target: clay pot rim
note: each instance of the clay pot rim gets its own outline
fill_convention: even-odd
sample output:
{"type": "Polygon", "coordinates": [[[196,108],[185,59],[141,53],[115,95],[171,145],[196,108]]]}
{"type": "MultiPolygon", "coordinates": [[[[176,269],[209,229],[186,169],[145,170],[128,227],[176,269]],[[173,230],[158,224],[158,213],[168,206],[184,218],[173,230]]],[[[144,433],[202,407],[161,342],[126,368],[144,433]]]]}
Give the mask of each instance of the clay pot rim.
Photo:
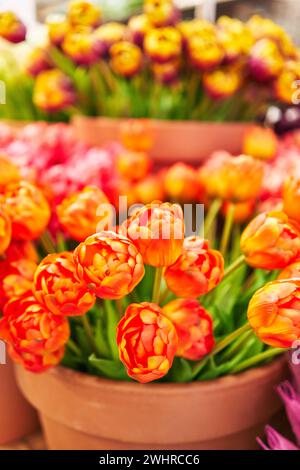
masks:
{"type": "Polygon", "coordinates": [[[226,121],[222,122],[216,121],[186,120],[173,120],[169,119],[147,118],[132,118],[120,117],[98,116],[90,116],[82,114],[78,114],[71,117],[71,125],[75,122],[85,121],[87,122],[96,124],[100,122],[110,124],[114,123],[125,122],[131,119],[134,120],[139,120],[146,121],[154,125],[169,127],[170,125],[175,127],[179,127],[186,126],[190,128],[194,127],[196,128],[200,126],[205,127],[208,125],[218,127],[234,126],[244,128],[255,123],[252,121],[226,121]]]}
{"type": "Polygon", "coordinates": [[[226,376],[207,381],[197,381],[182,383],[159,383],[141,384],[137,382],[129,382],[107,379],[81,372],[61,366],[55,367],[46,373],[53,375],[57,379],[74,384],[96,388],[107,388],[115,391],[152,397],[154,391],[153,387],[155,388],[155,392],[164,395],[173,396],[182,393],[184,389],[186,393],[193,393],[201,388],[201,393],[206,392],[215,392],[216,388],[228,389],[232,388],[236,389],[243,388],[254,381],[259,382],[265,382],[274,371],[281,368],[284,362],[287,362],[287,356],[284,354],[276,358],[271,362],[262,366],[250,369],[235,375],[231,374],[226,376]]]}

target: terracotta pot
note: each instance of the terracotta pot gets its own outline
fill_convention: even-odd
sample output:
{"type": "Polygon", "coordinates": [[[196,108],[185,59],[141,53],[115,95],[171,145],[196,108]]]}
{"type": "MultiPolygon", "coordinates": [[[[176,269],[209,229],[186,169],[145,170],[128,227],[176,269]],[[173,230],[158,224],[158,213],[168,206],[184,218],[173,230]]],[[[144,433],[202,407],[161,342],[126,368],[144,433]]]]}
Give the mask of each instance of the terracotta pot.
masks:
{"type": "Polygon", "coordinates": [[[35,411],[25,399],[18,387],[15,378],[14,369],[10,360],[8,359],[6,364],[1,364],[0,367],[0,446],[19,439],[24,436],[33,432],[38,428],[38,419],[35,411]]]}
{"type": "MultiPolygon", "coordinates": [[[[151,150],[150,155],[156,163],[167,164],[179,161],[185,161],[191,163],[197,164],[208,157],[214,150],[226,150],[233,154],[241,153],[243,136],[245,132],[251,125],[247,123],[217,123],[203,122],[150,120],[152,130],[154,138],[154,145],[151,150]]],[[[75,116],[71,122],[75,128],[77,137],[90,145],[97,146],[102,146],[112,141],[118,140],[120,136],[120,124],[125,121],[120,119],[100,118],[95,118],[80,116],[75,116]]]]}
{"type": "Polygon", "coordinates": [[[135,383],[119,382],[102,379],[59,367],[44,374],[33,375],[18,367],[17,372],[18,381],[26,397],[38,409],[48,445],[50,449],[199,449],[250,449],[256,447],[255,437],[262,431],[263,427],[280,409],[281,405],[274,390],[275,385],[285,378],[287,373],[286,358],[280,358],[266,366],[248,371],[239,375],[225,377],[211,382],[196,382],[189,384],[154,384],[142,385],[135,383]]]}

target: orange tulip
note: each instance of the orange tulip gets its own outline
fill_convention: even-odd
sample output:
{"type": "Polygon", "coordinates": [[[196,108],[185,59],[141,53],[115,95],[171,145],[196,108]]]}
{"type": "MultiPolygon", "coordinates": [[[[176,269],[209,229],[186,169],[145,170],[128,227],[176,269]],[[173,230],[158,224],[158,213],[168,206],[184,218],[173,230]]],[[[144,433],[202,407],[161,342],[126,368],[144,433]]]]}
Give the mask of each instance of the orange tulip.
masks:
{"type": "Polygon", "coordinates": [[[50,219],[50,207],[43,194],[37,187],[25,181],[21,181],[18,183],[9,185],[6,189],[4,197],[4,203],[12,222],[12,235],[14,239],[21,240],[32,240],[38,238],[46,229],[50,219]]]}
{"type": "Polygon", "coordinates": [[[141,50],[138,46],[127,41],[121,41],[112,45],[109,52],[111,58],[110,63],[111,67],[115,73],[120,75],[124,77],[131,77],[139,73],[142,67],[143,63],[143,55],[141,50]]]}
{"type": "Polygon", "coordinates": [[[167,171],[165,175],[164,182],[165,191],[167,196],[170,200],[176,201],[181,203],[185,203],[194,202],[200,200],[203,196],[203,188],[199,180],[197,172],[193,167],[183,163],[176,163],[170,167],[167,171]]]}
{"type": "Polygon", "coordinates": [[[149,171],[151,163],[147,153],[143,152],[125,151],[117,155],[117,169],[120,174],[131,181],[138,181],[146,177],[146,176],[149,171]]]}
{"type": "Polygon", "coordinates": [[[164,63],[169,62],[180,57],[182,49],[182,40],[181,36],[179,32],[176,28],[170,27],[163,27],[165,28],[152,29],[146,34],[144,42],[144,48],[146,53],[152,60],[160,63],[164,63]]]}
{"type": "Polygon", "coordinates": [[[68,321],[62,316],[55,315],[45,310],[42,306],[38,304],[34,297],[29,297],[31,296],[13,299],[6,304],[3,317],[0,321],[0,337],[8,342],[9,346],[8,350],[13,359],[20,363],[28,370],[35,372],[42,372],[55,365],[60,361],[63,355],[65,345],[69,339],[70,333],[68,321]]]}
{"type": "Polygon", "coordinates": [[[163,315],[161,309],[156,304],[144,302],[139,304],[131,304],[127,309],[124,316],[118,324],[117,333],[117,342],[119,349],[120,359],[127,369],[128,375],[141,383],[146,383],[160,378],[167,374],[172,365],[178,342],[177,334],[174,326],[171,321],[163,315]]]}
{"type": "Polygon", "coordinates": [[[204,185],[208,194],[213,197],[217,197],[235,202],[243,202],[257,197],[261,189],[263,177],[263,166],[261,162],[249,156],[243,155],[236,157],[231,156],[225,152],[218,152],[212,156],[200,170],[200,178],[204,185]]]}
{"type": "Polygon", "coordinates": [[[117,43],[124,40],[126,35],[126,27],[124,24],[116,22],[108,22],[98,27],[95,31],[95,36],[100,42],[103,48],[103,52],[107,54],[112,46],[117,43]]]}
{"type": "Polygon", "coordinates": [[[173,0],[144,0],[144,12],[148,19],[151,24],[155,27],[160,28],[174,23],[178,15],[178,13],[174,5],[173,0]]]}
{"type": "Polygon", "coordinates": [[[152,146],[153,142],[153,135],[149,121],[145,119],[131,119],[126,121],[120,125],[120,136],[122,144],[128,149],[137,152],[145,152],[149,151],[152,146]]]}
{"type": "Polygon", "coordinates": [[[119,299],[125,296],[134,290],[144,276],[144,266],[142,256],[130,240],[123,236],[112,232],[105,231],[96,234],[89,237],[76,248],[74,252],[74,258],[76,267],[76,271],[79,279],[86,283],[89,289],[101,298],[108,299],[119,299]]]}
{"type": "Polygon", "coordinates": [[[213,334],[213,323],[211,318],[207,311],[203,308],[197,300],[193,299],[177,299],[168,303],[163,309],[163,313],[174,325],[176,329],[178,337],[178,347],[176,353],[177,356],[190,360],[198,360],[210,353],[214,346],[215,342],[213,334]]]}
{"type": "Polygon", "coordinates": [[[73,25],[82,25],[86,26],[95,27],[99,25],[101,21],[101,13],[100,9],[93,4],[88,1],[78,0],[73,0],[68,7],[68,18],[69,22],[73,25]]]}
{"type": "Polygon", "coordinates": [[[184,226],[183,215],[181,207],[177,204],[163,203],[157,201],[143,207],[139,210],[129,219],[125,223],[122,227],[123,231],[139,250],[145,263],[157,267],[164,267],[173,264],[178,258],[182,252],[184,236],[184,226]]]}
{"type": "Polygon", "coordinates": [[[300,280],[279,280],[268,283],[254,294],[249,304],[248,311],[248,320],[256,335],[265,343],[273,347],[286,348],[292,347],[293,343],[300,339],[300,305],[299,301],[300,293],[300,280]]]}
{"type": "Polygon", "coordinates": [[[253,267],[270,270],[275,269],[281,269],[285,267],[294,260],[299,255],[300,249],[300,225],[296,222],[288,218],[286,214],[282,212],[271,212],[260,214],[251,221],[245,229],[241,237],[241,250],[245,256],[248,264],[253,267]]]}
{"type": "Polygon", "coordinates": [[[60,46],[63,42],[66,36],[70,31],[72,28],[68,21],[66,21],[64,17],[56,19],[56,17],[52,17],[51,20],[46,19],[46,23],[48,31],[48,36],[51,43],[56,46],[60,46]]]}
{"type": "Polygon", "coordinates": [[[44,308],[57,315],[64,315],[68,316],[83,315],[89,311],[93,306],[95,302],[95,295],[89,291],[84,283],[78,280],[75,274],[75,265],[72,253],[67,252],[56,254],[51,254],[44,258],[37,268],[34,278],[34,294],[39,303],[44,306],[44,308]]]}
{"type": "Polygon", "coordinates": [[[71,30],[70,32],[66,34],[61,47],[65,54],[71,58],[75,62],[79,65],[85,66],[86,65],[91,65],[99,61],[102,53],[102,46],[99,40],[92,34],[88,31],[76,31],[71,30]]]}
{"type": "Polygon", "coordinates": [[[38,75],[42,71],[50,69],[52,65],[48,49],[44,47],[44,48],[40,47],[36,47],[31,50],[26,59],[25,69],[28,74],[34,77],[38,75]]]}
{"type": "Polygon", "coordinates": [[[250,219],[254,212],[256,201],[251,199],[250,200],[243,202],[233,203],[226,201],[224,201],[222,208],[222,212],[225,216],[228,212],[230,205],[234,205],[234,222],[238,224],[242,224],[250,219]]]}
{"type": "Polygon", "coordinates": [[[196,236],[192,236],[185,239],[183,247],[183,252],[174,264],[168,267],[165,272],[165,278],[168,288],[179,297],[196,297],[205,294],[213,289],[219,284],[223,277],[224,271],[224,260],[222,254],[216,250],[210,249],[207,241],[196,236]]]}
{"type": "Polygon", "coordinates": [[[0,37],[10,42],[15,43],[19,43],[25,40],[26,36],[26,27],[22,22],[13,12],[9,11],[0,11],[0,37]]]}
{"type": "Polygon", "coordinates": [[[0,257],[5,252],[9,245],[11,241],[12,231],[12,226],[11,221],[9,215],[5,209],[1,207],[0,212],[0,257]]]}
{"type": "Polygon", "coordinates": [[[13,240],[6,251],[4,257],[0,261],[0,311],[2,311],[5,304],[11,297],[18,297],[32,289],[33,276],[37,265],[38,257],[35,249],[30,242],[17,241],[13,240]]]}
{"type": "Polygon", "coordinates": [[[224,57],[224,53],[223,49],[219,43],[215,34],[209,34],[196,34],[189,37],[187,42],[188,46],[188,51],[190,59],[192,63],[195,67],[201,71],[209,70],[219,65],[223,61],[224,57]]]}
{"type": "Polygon", "coordinates": [[[133,189],[135,197],[136,202],[144,204],[144,205],[149,204],[153,201],[158,200],[164,200],[165,198],[164,184],[161,178],[157,175],[150,175],[143,179],[136,184],[133,189]]]}
{"type": "Polygon", "coordinates": [[[37,75],[34,86],[33,95],[33,101],[36,106],[47,112],[56,112],[64,109],[74,104],[76,97],[75,90],[72,82],[68,76],[58,69],[52,69],[43,71],[37,75]]]}
{"type": "Polygon", "coordinates": [[[12,183],[16,183],[20,181],[21,177],[19,169],[11,162],[9,161],[8,157],[4,156],[5,155],[0,155],[0,191],[3,192],[8,185],[12,183]]]}
{"type": "Polygon", "coordinates": [[[262,82],[266,82],[275,78],[279,75],[282,70],[284,66],[284,61],[276,42],[272,40],[267,38],[263,38],[255,43],[251,50],[250,49],[249,63],[248,63],[250,71],[252,75],[257,81],[262,82]]]}
{"type": "Polygon", "coordinates": [[[143,46],[144,38],[146,34],[151,28],[152,26],[148,18],[145,14],[140,14],[142,15],[133,16],[129,19],[128,23],[129,35],[132,41],[136,44],[141,47],[143,46]]]}
{"type": "Polygon", "coordinates": [[[9,299],[21,297],[32,292],[33,280],[37,265],[36,263],[30,260],[26,259],[19,259],[18,261],[11,263],[8,267],[7,275],[2,279],[3,299],[5,304],[9,299]]]}
{"type": "Polygon", "coordinates": [[[300,261],[297,260],[295,261],[284,268],[280,273],[277,278],[278,280],[287,279],[299,278],[300,280],[300,261]]]}
{"type": "Polygon", "coordinates": [[[76,193],[66,198],[57,207],[57,213],[60,224],[72,238],[79,242],[83,241],[89,236],[99,231],[105,230],[109,228],[112,222],[113,216],[113,211],[112,207],[104,193],[98,188],[91,185],[76,193]]]}
{"type": "Polygon", "coordinates": [[[275,157],[277,152],[278,144],[278,140],[273,130],[269,128],[265,128],[258,126],[253,126],[245,133],[243,143],[243,152],[248,155],[263,160],[269,160],[275,157]]]}
{"type": "Polygon", "coordinates": [[[274,94],[277,99],[285,104],[289,105],[298,104],[295,100],[298,101],[298,90],[295,86],[295,84],[299,83],[300,77],[300,65],[299,61],[293,61],[291,60],[286,62],[282,71],[278,76],[273,83],[274,94]]]}
{"type": "Polygon", "coordinates": [[[290,217],[300,223],[300,179],[294,176],[290,176],[285,182],[283,186],[283,205],[285,213],[290,217]]]}
{"type": "Polygon", "coordinates": [[[225,67],[223,66],[211,71],[206,71],[203,76],[203,85],[206,92],[212,99],[218,99],[222,100],[230,97],[239,90],[242,84],[242,75],[241,70],[233,66],[229,66],[225,67]]]}

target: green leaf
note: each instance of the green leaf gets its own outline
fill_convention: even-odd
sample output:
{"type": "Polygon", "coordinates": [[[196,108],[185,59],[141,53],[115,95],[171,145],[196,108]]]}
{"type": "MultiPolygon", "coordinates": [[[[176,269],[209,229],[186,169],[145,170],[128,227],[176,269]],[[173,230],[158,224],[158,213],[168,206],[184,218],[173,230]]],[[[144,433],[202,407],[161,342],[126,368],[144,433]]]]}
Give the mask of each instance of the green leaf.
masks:
{"type": "Polygon", "coordinates": [[[104,306],[107,317],[106,322],[107,340],[110,348],[111,354],[113,359],[118,360],[119,356],[119,353],[116,340],[116,334],[118,322],[120,321],[120,317],[118,313],[114,308],[109,300],[104,300],[104,306]]]}
{"type": "Polygon", "coordinates": [[[129,380],[127,373],[124,366],[120,360],[116,361],[115,360],[103,359],[96,358],[94,354],[89,357],[89,362],[100,374],[100,375],[110,379],[117,380],[129,380]]]}
{"type": "Polygon", "coordinates": [[[188,382],[192,380],[192,369],[190,363],[186,360],[182,358],[175,358],[173,364],[173,365],[167,377],[168,381],[177,382],[188,382]]]}

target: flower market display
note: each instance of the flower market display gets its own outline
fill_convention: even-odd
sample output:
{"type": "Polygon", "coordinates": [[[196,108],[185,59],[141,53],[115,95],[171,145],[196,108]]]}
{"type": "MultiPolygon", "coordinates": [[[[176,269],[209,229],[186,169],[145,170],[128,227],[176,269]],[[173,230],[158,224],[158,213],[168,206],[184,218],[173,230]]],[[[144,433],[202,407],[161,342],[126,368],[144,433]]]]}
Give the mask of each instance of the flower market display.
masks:
{"type": "MultiPolygon", "coordinates": [[[[93,116],[126,117],[143,117],[176,120],[233,121],[249,121],[265,113],[268,106],[273,103],[293,105],[295,90],[291,85],[300,78],[298,49],[284,29],[269,19],[255,15],[245,22],[225,16],[220,17],[215,24],[202,19],[184,20],[171,0],[145,0],[142,14],[130,18],[127,24],[115,22],[103,22],[101,12],[93,3],[77,0],[70,3],[65,17],[50,19],[46,23],[47,37],[42,44],[31,47],[24,65],[17,78],[21,78],[19,96],[13,97],[14,87],[8,90],[8,99],[20,104],[24,101],[24,119],[53,119],[64,120],[77,113],[93,116]],[[28,89],[32,91],[32,102],[28,103],[28,89]]],[[[20,43],[26,39],[26,28],[14,14],[3,12],[0,17],[0,37],[12,43],[20,43]]],[[[22,111],[11,109],[11,118],[22,119],[22,111]]]]}

